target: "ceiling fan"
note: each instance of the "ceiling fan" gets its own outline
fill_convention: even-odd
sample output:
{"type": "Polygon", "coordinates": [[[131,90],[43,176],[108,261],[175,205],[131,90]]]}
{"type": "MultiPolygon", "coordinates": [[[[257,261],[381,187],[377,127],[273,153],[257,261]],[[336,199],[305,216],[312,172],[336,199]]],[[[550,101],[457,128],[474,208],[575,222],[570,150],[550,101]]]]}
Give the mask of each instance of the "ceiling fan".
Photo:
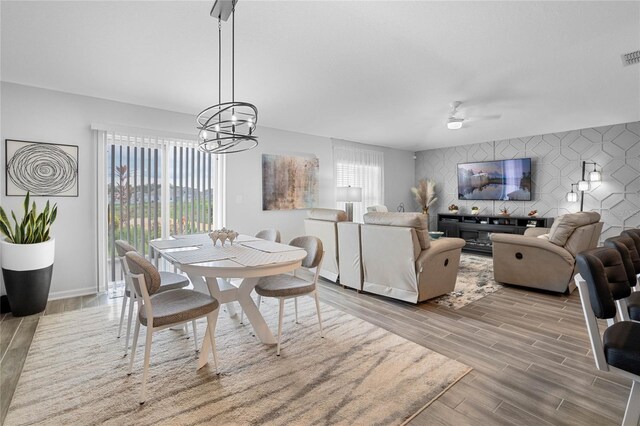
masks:
{"type": "Polygon", "coordinates": [[[501,118],[501,114],[496,115],[480,116],[466,117],[462,117],[460,111],[458,110],[462,103],[461,101],[455,101],[450,104],[451,108],[451,112],[447,121],[447,128],[450,130],[455,130],[459,129],[463,127],[463,122],[467,122],[497,119],[501,118]]]}

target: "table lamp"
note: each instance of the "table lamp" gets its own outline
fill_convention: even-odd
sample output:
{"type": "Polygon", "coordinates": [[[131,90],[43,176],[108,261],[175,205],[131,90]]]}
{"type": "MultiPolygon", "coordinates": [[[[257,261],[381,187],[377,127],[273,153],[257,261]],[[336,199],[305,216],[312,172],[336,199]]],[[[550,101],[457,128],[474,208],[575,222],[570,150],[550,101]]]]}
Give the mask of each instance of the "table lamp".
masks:
{"type": "Polygon", "coordinates": [[[345,207],[347,215],[348,221],[353,221],[353,202],[362,202],[362,188],[357,187],[346,186],[348,187],[337,187],[337,201],[346,203],[345,207]]]}

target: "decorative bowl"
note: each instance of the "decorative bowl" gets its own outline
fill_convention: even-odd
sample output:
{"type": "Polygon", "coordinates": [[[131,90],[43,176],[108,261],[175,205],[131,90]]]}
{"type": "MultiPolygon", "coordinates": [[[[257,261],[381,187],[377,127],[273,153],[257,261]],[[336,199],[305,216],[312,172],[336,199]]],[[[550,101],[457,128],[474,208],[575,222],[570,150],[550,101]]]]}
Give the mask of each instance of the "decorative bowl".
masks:
{"type": "Polygon", "coordinates": [[[428,232],[431,239],[436,240],[443,236],[444,234],[444,232],[438,231],[430,231],[428,232]]]}

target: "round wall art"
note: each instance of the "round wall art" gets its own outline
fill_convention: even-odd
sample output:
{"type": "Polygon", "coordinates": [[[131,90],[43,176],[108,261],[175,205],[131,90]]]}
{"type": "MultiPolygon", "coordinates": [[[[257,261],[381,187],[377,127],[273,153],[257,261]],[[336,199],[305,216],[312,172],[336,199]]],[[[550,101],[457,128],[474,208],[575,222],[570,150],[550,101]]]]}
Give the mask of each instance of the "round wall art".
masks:
{"type": "Polygon", "coordinates": [[[78,146],[31,142],[6,139],[6,196],[22,196],[29,191],[32,195],[47,196],[78,196],[78,146]]]}

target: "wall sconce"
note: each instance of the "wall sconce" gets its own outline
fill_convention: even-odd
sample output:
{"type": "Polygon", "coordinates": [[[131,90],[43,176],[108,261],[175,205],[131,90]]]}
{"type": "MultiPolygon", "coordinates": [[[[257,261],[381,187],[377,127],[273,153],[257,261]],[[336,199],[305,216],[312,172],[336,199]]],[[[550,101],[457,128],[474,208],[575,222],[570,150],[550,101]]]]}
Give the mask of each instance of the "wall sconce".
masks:
{"type": "Polygon", "coordinates": [[[566,196],[566,200],[569,202],[577,202],[578,200],[578,195],[575,191],[574,193],[574,187],[577,186],[578,186],[578,184],[572,183],[571,186],[571,190],[566,196]]]}

